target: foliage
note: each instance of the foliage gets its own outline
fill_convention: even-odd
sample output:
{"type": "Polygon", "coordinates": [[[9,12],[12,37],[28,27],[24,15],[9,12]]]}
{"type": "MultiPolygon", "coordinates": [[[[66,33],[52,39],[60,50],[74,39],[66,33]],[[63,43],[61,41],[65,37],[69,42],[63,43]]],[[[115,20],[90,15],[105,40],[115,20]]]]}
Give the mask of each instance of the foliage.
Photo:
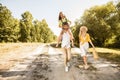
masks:
{"type": "Polygon", "coordinates": [[[3,7],[1,3],[0,6],[0,42],[16,42],[18,38],[19,27],[18,20],[14,18],[11,14],[10,10],[5,7],[4,5],[3,7]]]}
{"type": "Polygon", "coordinates": [[[35,32],[36,36],[36,40],[39,42],[44,42],[44,43],[48,42],[52,42],[52,41],[56,40],[56,36],[54,34],[50,29],[48,26],[48,25],[45,19],[44,19],[41,21],[36,20],[34,21],[35,29],[36,34],[35,32]]]}
{"type": "Polygon", "coordinates": [[[100,46],[105,47],[115,43],[119,41],[116,41],[116,39],[120,34],[120,21],[119,23],[120,18],[119,14],[120,10],[119,5],[120,3],[116,4],[118,5],[113,4],[113,2],[107,2],[109,3],[99,6],[95,6],[85,11],[81,19],[76,20],[75,25],[72,30],[74,34],[75,40],[79,39],[75,36],[77,35],[77,37],[79,33],[78,28],[79,30],[80,26],[84,25],[88,27],[88,32],[90,35],[92,40],[96,46],[100,46]]]}
{"type": "Polygon", "coordinates": [[[51,42],[55,40],[56,40],[56,36],[54,34],[48,26],[48,25],[45,19],[43,19],[42,21],[34,20],[33,22],[33,17],[31,13],[28,11],[24,12],[21,16],[22,16],[22,19],[19,20],[14,18],[11,14],[12,14],[9,9],[1,4],[0,5],[0,42],[42,42],[46,43],[47,42],[51,42]]]}

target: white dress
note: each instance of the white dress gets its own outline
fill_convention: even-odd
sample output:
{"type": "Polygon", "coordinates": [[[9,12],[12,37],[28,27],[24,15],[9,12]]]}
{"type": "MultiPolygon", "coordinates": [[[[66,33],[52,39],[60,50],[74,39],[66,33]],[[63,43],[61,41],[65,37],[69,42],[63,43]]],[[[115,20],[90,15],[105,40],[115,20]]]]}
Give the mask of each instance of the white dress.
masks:
{"type": "Polygon", "coordinates": [[[70,36],[68,32],[64,32],[62,36],[62,42],[61,47],[64,48],[70,48],[70,36]]]}
{"type": "Polygon", "coordinates": [[[80,45],[80,55],[82,56],[86,56],[87,52],[88,52],[89,44],[88,42],[83,43],[85,44],[80,45]]]}

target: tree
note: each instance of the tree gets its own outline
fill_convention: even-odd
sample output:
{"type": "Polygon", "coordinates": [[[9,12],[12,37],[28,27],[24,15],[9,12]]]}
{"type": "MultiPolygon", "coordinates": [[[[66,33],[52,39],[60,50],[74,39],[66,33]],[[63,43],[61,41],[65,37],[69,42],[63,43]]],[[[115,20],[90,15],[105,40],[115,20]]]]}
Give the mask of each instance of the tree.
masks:
{"type": "Polygon", "coordinates": [[[56,38],[56,37],[48,26],[48,25],[45,19],[44,19],[41,21],[37,20],[33,21],[33,17],[31,13],[28,11],[24,12],[21,16],[22,16],[22,19],[19,20],[14,18],[11,14],[10,10],[8,9],[4,6],[3,7],[1,3],[0,5],[0,42],[19,42],[17,41],[26,42],[42,42],[46,43],[47,42],[51,42],[55,40],[56,38]]]}
{"type": "MultiPolygon", "coordinates": [[[[88,10],[85,11],[84,14],[81,19],[76,22],[77,24],[79,24],[74,26],[78,26],[84,25],[88,27],[91,38],[92,36],[91,40],[92,39],[94,43],[95,44],[98,46],[106,46],[106,45],[109,41],[115,34],[115,32],[116,32],[118,28],[115,26],[117,25],[116,22],[118,19],[118,17],[116,17],[116,9],[114,4],[112,3],[114,2],[110,2],[106,4],[101,6],[97,6],[93,7],[88,10]],[[112,21],[113,20],[115,21],[112,21]]],[[[78,31],[74,32],[77,34],[78,34],[78,31]]],[[[79,27],[75,27],[77,28],[79,27]]]]}
{"type": "Polygon", "coordinates": [[[13,42],[17,40],[17,36],[16,38],[17,35],[15,35],[16,33],[17,32],[13,30],[17,29],[15,28],[19,26],[15,24],[18,24],[16,23],[16,19],[12,16],[10,10],[5,7],[7,6],[2,6],[2,4],[0,4],[0,42],[13,42]]]}
{"type": "Polygon", "coordinates": [[[111,18],[111,23],[113,19],[113,22],[115,22],[114,26],[116,26],[115,36],[114,39],[114,43],[110,46],[120,48],[120,1],[118,1],[118,3],[116,5],[116,14],[113,18],[112,20],[111,18]]]}
{"type": "Polygon", "coordinates": [[[48,25],[45,19],[44,19],[41,21],[35,20],[34,22],[35,30],[36,34],[35,32],[36,36],[35,34],[36,38],[36,40],[39,42],[44,42],[44,43],[48,42],[52,42],[52,41],[56,40],[56,36],[54,34],[48,26],[48,25]]]}
{"type": "Polygon", "coordinates": [[[53,36],[55,36],[48,26],[48,25],[45,19],[44,18],[41,22],[40,29],[40,36],[43,43],[44,41],[44,43],[53,41],[55,37],[53,36]]]}
{"type": "Polygon", "coordinates": [[[20,21],[20,32],[21,36],[20,36],[19,40],[23,42],[32,42],[34,40],[33,36],[34,32],[33,34],[34,28],[32,22],[33,18],[31,13],[28,11],[26,11],[26,12],[22,14],[22,19],[20,21]],[[32,32],[32,30],[33,30],[33,31],[32,32]]]}

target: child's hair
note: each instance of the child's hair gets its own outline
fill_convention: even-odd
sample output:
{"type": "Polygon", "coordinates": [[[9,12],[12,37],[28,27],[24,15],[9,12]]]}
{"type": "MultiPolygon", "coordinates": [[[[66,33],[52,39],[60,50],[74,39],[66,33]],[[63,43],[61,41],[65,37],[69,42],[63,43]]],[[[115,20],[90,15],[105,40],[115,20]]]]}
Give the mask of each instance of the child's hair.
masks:
{"type": "Polygon", "coordinates": [[[61,12],[59,14],[58,20],[62,20],[61,13],[65,19],[67,19],[65,15],[61,12]]]}
{"type": "Polygon", "coordinates": [[[88,29],[86,26],[81,26],[80,28],[79,35],[80,37],[82,30],[85,30],[87,33],[88,29]]]}
{"type": "Polygon", "coordinates": [[[64,14],[61,12],[60,11],[58,20],[61,20],[62,19],[61,14],[64,14]]]}

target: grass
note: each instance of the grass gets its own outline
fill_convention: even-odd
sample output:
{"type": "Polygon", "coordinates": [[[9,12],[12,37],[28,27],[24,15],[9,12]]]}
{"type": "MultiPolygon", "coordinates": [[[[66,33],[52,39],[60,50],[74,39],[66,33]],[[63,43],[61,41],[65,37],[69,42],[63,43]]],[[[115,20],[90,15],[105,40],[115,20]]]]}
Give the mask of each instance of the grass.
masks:
{"type": "MultiPolygon", "coordinates": [[[[107,59],[109,61],[114,62],[120,64],[120,50],[119,49],[115,49],[103,48],[96,48],[97,54],[98,52],[99,57],[107,59]]],[[[91,47],[89,51],[92,52],[92,48],[91,47]]]]}
{"type": "Polygon", "coordinates": [[[108,60],[109,61],[116,62],[120,64],[120,55],[119,54],[111,53],[98,53],[99,56],[108,60]]]}
{"type": "Polygon", "coordinates": [[[108,61],[113,62],[111,63],[117,64],[117,69],[119,69],[120,71],[120,54],[112,53],[98,53],[99,57],[104,58],[108,61]]]}
{"type": "MultiPolygon", "coordinates": [[[[97,46],[96,51],[97,51],[99,56],[102,58],[104,58],[110,61],[116,62],[120,64],[120,49],[116,49],[102,48],[98,48],[97,46]]],[[[0,50],[1,48],[0,53],[4,54],[2,53],[6,53],[14,49],[18,48],[22,46],[30,46],[28,47],[33,46],[38,46],[43,43],[0,43],[0,50]]],[[[53,43],[49,45],[53,47],[56,48],[55,45],[56,47],[56,43],[53,43]]],[[[58,49],[61,49],[60,44],[59,45],[58,49]]],[[[90,48],[89,51],[92,52],[92,48],[90,48]]]]}

